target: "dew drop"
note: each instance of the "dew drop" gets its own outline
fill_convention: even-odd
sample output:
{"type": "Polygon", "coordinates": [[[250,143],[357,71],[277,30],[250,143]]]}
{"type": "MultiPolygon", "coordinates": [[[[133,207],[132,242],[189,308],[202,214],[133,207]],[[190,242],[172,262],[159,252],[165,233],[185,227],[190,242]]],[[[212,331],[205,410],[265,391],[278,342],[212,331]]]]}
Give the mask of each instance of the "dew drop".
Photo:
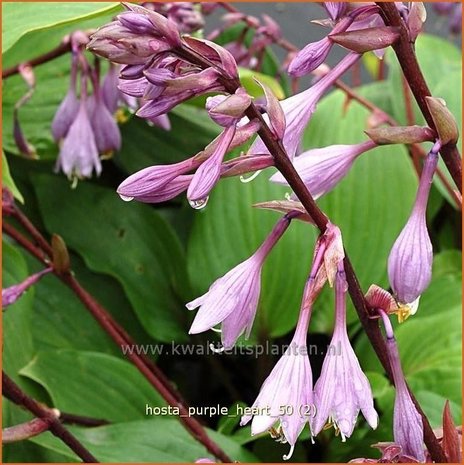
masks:
{"type": "Polygon", "coordinates": [[[209,198],[210,197],[205,197],[205,198],[197,200],[189,200],[189,203],[191,207],[197,210],[203,209],[207,205],[209,198]]]}
{"type": "Polygon", "coordinates": [[[258,170],[250,176],[246,178],[245,176],[241,175],[240,177],[240,181],[243,183],[248,183],[252,181],[257,178],[257,177],[262,171],[263,170],[258,170]]]}
{"type": "Polygon", "coordinates": [[[135,197],[126,196],[119,194],[121,199],[126,202],[129,202],[133,200],[134,198],[135,197]]]}
{"type": "Polygon", "coordinates": [[[216,348],[213,343],[210,343],[209,348],[215,353],[219,353],[217,354],[224,352],[225,349],[224,346],[219,347],[221,348],[216,348]]]}

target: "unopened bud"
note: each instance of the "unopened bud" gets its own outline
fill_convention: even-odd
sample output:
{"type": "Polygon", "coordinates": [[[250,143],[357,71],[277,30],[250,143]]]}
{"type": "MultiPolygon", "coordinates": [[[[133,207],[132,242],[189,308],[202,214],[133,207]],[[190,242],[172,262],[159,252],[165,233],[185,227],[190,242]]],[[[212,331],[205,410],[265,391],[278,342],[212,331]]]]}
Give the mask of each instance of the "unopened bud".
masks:
{"type": "Polygon", "coordinates": [[[348,49],[359,53],[363,53],[374,50],[385,48],[395,43],[400,37],[399,28],[386,26],[382,27],[369,28],[332,34],[328,36],[330,40],[348,49]]]}
{"type": "Polygon", "coordinates": [[[445,102],[442,98],[426,97],[426,103],[433,119],[439,138],[444,146],[449,143],[455,144],[459,137],[459,128],[453,115],[447,107],[445,102]]]}
{"type": "Polygon", "coordinates": [[[286,214],[294,212],[298,212],[300,214],[294,218],[296,219],[314,224],[312,219],[307,212],[301,202],[292,200],[275,200],[271,201],[257,203],[253,205],[253,207],[263,209],[271,210],[286,214]]]}
{"type": "Polygon", "coordinates": [[[53,233],[51,240],[52,251],[53,257],[53,269],[59,274],[69,273],[70,269],[70,260],[68,251],[65,243],[61,236],[53,233]]]}
{"type": "Polygon", "coordinates": [[[424,24],[426,20],[427,16],[426,10],[424,6],[423,2],[411,2],[409,14],[407,20],[407,24],[409,31],[410,42],[415,42],[418,35],[422,30],[424,24]]]}
{"type": "Polygon", "coordinates": [[[379,145],[398,144],[410,144],[419,143],[427,141],[434,141],[436,137],[433,130],[428,127],[414,126],[395,126],[393,127],[383,127],[365,130],[365,132],[369,138],[379,145]]]}

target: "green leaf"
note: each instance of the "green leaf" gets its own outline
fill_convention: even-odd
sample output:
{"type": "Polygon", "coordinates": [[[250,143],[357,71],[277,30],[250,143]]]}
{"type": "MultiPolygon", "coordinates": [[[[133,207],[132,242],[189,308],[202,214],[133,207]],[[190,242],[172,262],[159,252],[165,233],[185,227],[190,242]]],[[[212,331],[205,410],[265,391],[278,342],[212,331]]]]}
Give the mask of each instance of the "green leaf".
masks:
{"type": "Polygon", "coordinates": [[[186,338],[184,323],[188,314],[181,304],[190,290],[185,270],[185,260],[181,246],[172,228],[148,205],[123,202],[114,191],[87,183],[80,183],[76,189],[71,189],[67,181],[58,176],[36,175],[33,179],[41,212],[48,231],[60,234],[71,249],[77,251],[84,259],[88,267],[92,270],[110,275],[117,279],[122,286],[140,321],[149,334],[160,341],[182,340],[186,338]]]}
{"type": "MultiPolygon", "coordinates": [[[[199,458],[212,456],[204,447],[193,439],[178,420],[155,418],[149,420],[124,423],[94,428],[87,428],[69,427],[70,431],[102,462],[119,463],[124,462],[131,463],[138,462],[161,463],[170,463],[193,462],[199,458]]],[[[233,441],[215,432],[207,431],[211,436],[234,460],[242,462],[257,462],[256,457],[233,441]]],[[[74,454],[62,443],[47,433],[32,439],[33,442],[49,448],[70,457],[75,458],[74,454]]]]}
{"type": "MultiPolygon", "coordinates": [[[[386,263],[390,248],[407,219],[413,202],[417,181],[404,148],[399,146],[378,148],[360,157],[349,174],[334,191],[319,201],[322,208],[341,229],[347,249],[364,290],[373,282],[387,286],[386,263]],[[364,247],[369,242],[369,253],[364,247]]],[[[196,215],[188,249],[188,266],[193,285],[198,294],[205,292],[213,281],[253,253],[269,232],[279,216],[274,213],[252,209],[251,205],[265,200],[282,199],[287,189],[271,184],[268,179],[273,170],[266,170],[256,180],[244,185],[237,179],[224,179],[213,191],[207,207],[196,215]]],[[[266,262],[263,272],[261,298],[256,323],[257,331],[262,337],[283,335],[294,327],[299,309],[303,287],[309,268],[316,232],[312,226],[294,221],[266,262]]],[[[363,140],[363,131],[368,113],[353,102],[344,115],[344,95],[335,91],[320,103],[305,135],[305,147],[320,147],[340,143],[355,143],[363,140]]],[[[311,328],[315,332],[330,332],[333,315],[330,300],[332,291],[315,303],[311,328]]],[[[369,96],[380,89],[377,85],[363,91],[369,96]]]]}
{"type": "Polygon", "coordinates": [[[457,275],[461,272],[462,266],[462,252],[459,250],[455,250],[452,249],[441,252],[434,257],[433,268],[433,275],[437,278],[446,275],[450,274],[457,275]]]}
{"type": "Polygon", "coordinates": [[[8,2],[2,4],[2,54],[11,48],[21,37],[30,32],[40,30],[48,29],[65,24],[69,24],[76,23],[85,19],[116,12],[119,8],[118,3],[109,3],[104,5],[100,3],[90,2],[58,2],[51,5],[45,2],[32,3],[26,2],[8,2]]]}
{"type": "Polygon", "coordinates": [[[16,199],[22,203],[24,203],[24,199],[21,193],[17,187],[11,175],[7,159],[4,152],[2,150],[2,186],[8,188],[16,199]]]}
{"type": "Polygon", "coordinates": [[[145,418],[145,405],[158,406],[164,405],[163,399],[133,365],[117,358],[101,353],[70,350],[55,350],[53,351],[39,351],[32,361],[20,371],[20,374],[29,378],[42,385],[48,392],[56,408],[74,414],[104,419],[113,422],[120,422],[145,418]]]}

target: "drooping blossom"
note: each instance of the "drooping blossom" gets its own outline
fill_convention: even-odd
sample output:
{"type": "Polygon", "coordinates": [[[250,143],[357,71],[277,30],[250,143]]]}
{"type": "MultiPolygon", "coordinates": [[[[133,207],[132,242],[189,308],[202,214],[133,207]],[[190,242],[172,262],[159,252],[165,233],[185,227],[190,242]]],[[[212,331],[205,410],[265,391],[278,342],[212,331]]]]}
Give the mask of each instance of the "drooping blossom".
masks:
{"type": "Polygon", "coordinates": [[[33,285],[39,281],[41,277],[48,273],[52,271],[52,268],[47,268],[30,276],[20,283],[9,287],[2,290],[2,309],[14,303],[33,285]]]}
{"type": "Polygon", "coordinates": [[[78,179],[91,177],[93,170],[99,176],[101,172],[101,164],[93,130],[88,112],[87,99],[87,76],[84,72],[81,77],[81,96],[78,113],[70,127],[68,132],[61,146],[55,169],[56,171],[61,170],[71,179],[78,179]]]}
{"type": "MultiPolygon", "coordinates": [[[[300,176],[308,188],[313,197],[316,199],[324,195],[333,189],[348,173],[357,157],[369,150],[373,149],[377,145],[370,140],[362,143],[351,145],[335,145],[316,149],[312,149],[294,158],[293,163],[300,176]]],[[[277,184],[289,185],[282,174],[278,172],[269,179],[277,184]]]]}
{"type": "Polygon", "coordinates": [[[409,314],[415,314],[417,310],[418,300],[430,283],[432,272],[433,252],[426,222],[426,212],[429,193],[438,161],[438,154],[441,144],[437,141],[425,160],[413,209],[407,223],[394,243],[388,259],[388,273],[390,284],[400,305],[406,308],[402,313],[406,319],[409,314]]]}
{"type": "Polygon", "coordinates": [[[57,143],[64,139],[76,117],[79,110],[79,101],[77,95],[77,90],[78,56],[77,52],[73,52],[72,59],[70,79],[70,85],[66,95],[55,113],[52,123],[52,134],[54,139],[57,143]]]}
{"type": "Polygon", "coordinates": [[[285,352],[264,382],[256,399],[251,408],[258,413],[242,415],[240,425],[244,426],[252,420],[251,427],[251,434],[256,435],[269,430],[272,437],[283,443],[289,442],[290,448],[289,453],[283,456],[284,460],[290,459],[299,435],[314,413],[313,408],[312,373],[307,350],[307,334],[314,298],[314,282],[317,271],[317,265],[312,267],[311,274],[305,286],[300,314],[295,332],[291,342],[285,352]],[[272,427],[278,422],[277,428],[272,427]]]}
{"type": "Polygon", "coordinates": [[[248,339],[253,324],[259,299],[261,282],[261,271],[264,261],[290,224],[289,216],[285,215],[277,224],[263,243],[252,256],[235,267],[213,283],[205,294],[186,304],[189,310],[199,308],[189,332],[195,334],[209,330],[221,323],[221,340],[224,348],[228,349],[232,347],[243,332],[248,339]]]}
{"type": "Polygon", "coordinates": [[[99,71],[98,66],[94,71],[92,78],[94,89],[94,100],[92,112],[90,113],[92,126],[93,131],[97,148],[100,154],[105,157],[111,156],[113,152],[119,150],[121,146],[121,133],[112,113],[108,108],[104,100],[102,90],[100,84],[99,71]]]}
{"type": "MultiPolygon", "coordinates": [[[[311,117],[315,110],[317,104],[325,93],[340,76],[356,62],[358,61],[361,55],[354,53],[349,53],[328,73],[309,89],[285,99],[280,102],[285,115],[286,127],[283,143],[284,147],[289,158],[293,159],[298,149],[304,131],[309,122],[311,117]]],[[[269,154],[268,150],[259,137],[253,144],[249,151],[249,154],[269,154]]]]}
{"type": "Polygon", "coordinates": [[[403,454],[414,457],[421,462],[425,461],[423,426],[422,419],[411,398],[402,369],[397,345],[392,326],[388,316],[383,310],[378,309],[384,324],[386,335],[386,346],[391,369],[395,386],[395,402],[394,407],[393,430],[394,442],[401,447],[403,454]]]}
{"type": "Polygon", "coordinates": [[[225,128],[219,138],[217,146],[210,157],[200,165],[195,173],[187,191],[187,197],[193,207],[199,204],[203,206],[211,190],[220,178],[223,159],[229,149],[236,132],[236,126],[251,102],[251,98],[243,88],[239,88],[236,93],[226,97],[224,96],[211,97],[207,100],[206,107],[211,118],[218,124],[225,128]]]}
{"type": "Polygon", "coordinates": [[[316,409],[316,414],[312,422],[312,432],[316,435],[323,429],[327,422],[335,427],[339,431],[343,442],[350,437],[354,428],[360,410],[370,426],[374,429],[378,426],[378,416],[374,408],[372,392],[367,378],[363,372],[349,340],[346,325],[346,302],[347,284],[341,261],[335,280],[335,300],[336,310],[334,331],[329,349],[323,363],[321,374],[315,385],[314,398],[316,409]]]}

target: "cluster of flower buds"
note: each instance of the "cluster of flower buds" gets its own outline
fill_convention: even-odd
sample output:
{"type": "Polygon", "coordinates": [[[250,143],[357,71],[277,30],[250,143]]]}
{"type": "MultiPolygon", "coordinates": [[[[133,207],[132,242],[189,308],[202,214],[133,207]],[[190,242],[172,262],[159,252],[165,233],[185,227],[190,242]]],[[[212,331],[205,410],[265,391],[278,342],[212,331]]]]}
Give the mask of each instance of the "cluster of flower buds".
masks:
{"type": "Polygon", "coordinates": [[[448,25],[450,33],[455,34],[460,34],[462,31],[462,2],[434,2],[433,7],[436,13],[442,16],[447,17],[448,21],[448,25]]]}
{"type": "Polygon", "coordinates": [[[244,27],[240,34],[235,41],[226,43],[224,47],[232,54],[238,65],[254,69],[259,69],[262,62],[263,56],[268,46],[280,40],[282,36],[280,27],[268,14],[262,14],[260,19],[256,17],[239,12],[228,12],[222,16],[223,23],[222,27],[214,30],[208,36],[208,40],[214,40],[223,32],[238,23],[243,23],[244,27]],[[246,41],[249,30],[253,30],[253,36],[250,42],[246,41]]]}
{"type": "Polygon", "coordinates": [[[147,9],[161,14],[175,23],[180,32],[185,33],[192,33],[202,29],[205,23],[202,10],[202,3],[184,2],[144,2],[140,4],[147,9]]]}
{"type": "Polygon", "coordinates": [[[114,151],[120,150],[121,138],[120,131],[113,114],[119,98],[115,96],[116,88],[110,88],[114,83],[114,71],[111,66],[101,86],[99,63],[97,59],[93,68],[88,62],[83,52],[88,39],[85,34],[77,32],[71,36],[72,58],[69,90],[57,110],[52,123],[52,134],[55,140],[61,146],[55,170],[60,170],[73,180],[91,177],[93,170],[98,176],[101,172],[101,163],[100,158],[110,157],[114,151]],[[89,82],[93,88],[93,93],[89,94],[89,82]]]}

